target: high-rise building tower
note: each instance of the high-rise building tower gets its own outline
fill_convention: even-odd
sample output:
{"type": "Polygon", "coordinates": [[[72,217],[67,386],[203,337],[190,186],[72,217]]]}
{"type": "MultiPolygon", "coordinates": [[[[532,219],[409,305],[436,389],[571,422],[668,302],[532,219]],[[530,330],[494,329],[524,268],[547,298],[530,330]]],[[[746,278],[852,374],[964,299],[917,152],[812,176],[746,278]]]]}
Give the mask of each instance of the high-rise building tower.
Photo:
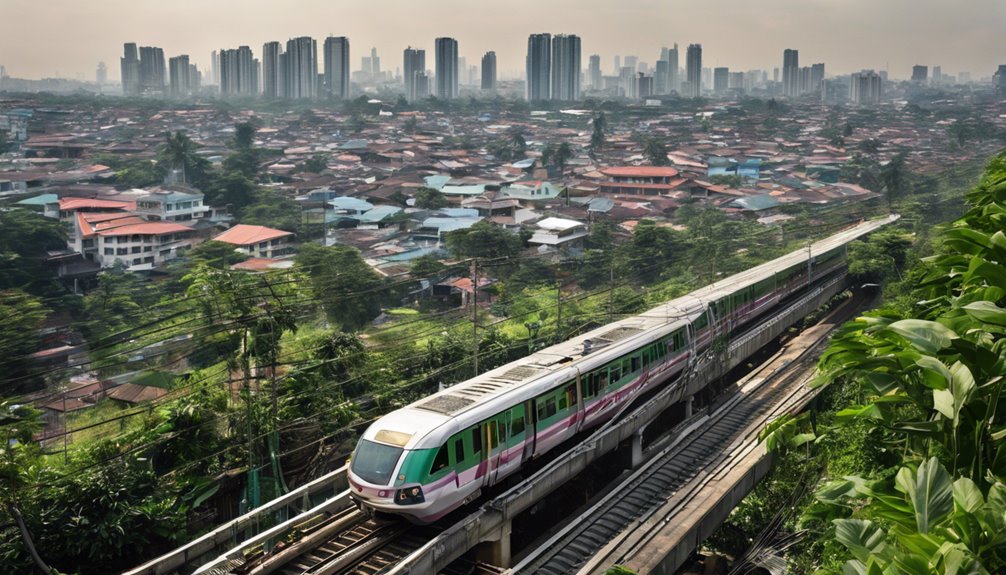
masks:
{"type": "Polygon", "coordinates": [[[603,86],[602,74],[600,66],[600,56],[596,54],[590,56],[588,65],[587,78],[589,85],[592,90],[600,90],[603,86]]]}
{"type": "Polygon", "coordinates": [[[820,93],[822,89],[825,76],[825,63],[816,63],[811,66],[809,91],[813,93],[820,93]]]}
{"type": "Polygon", "coordinates": [[[457,97],[459,81],[458,72],[458,43],[454,38],[442,37],[435,40],[435,78],[436,86],[435,95],[442,99],[452,99],[457,97]]]}
{"type": "Polygon", "coordinates": [[[262,51],[262,96],[268,99],[275,99],[285,97],[285,89],[283,63],[283,50],[280,42],[276,41],[264,43],[262,51]]]}
{"type": "Polygon", "coordinates": [[[729,83],[729,68],[725,67],[716,67],[713,72],[713,91],[719,95],[726,93],[729,83]]]}
{"type": "Polygon", "coordinates": [[[120,59],[121,81],[124,96],[135,96],[139,95],[141,91],[140,72],[140,64],[137,47],[135,43],[124,43],[124,56],[120,59]]]}
{"type": "Polygon", "coordinates": [[[654,77],[654,93],[657,95],[664,95],[669,93],[668,82],[669,73],[668,68],[668,63],[666,59],[661,59],[656,62],[654,77]]]}
{"type": "Polygon", "coordinates": [[[163,49],[156,47],[139,47],[140,61],[139,67],[140,77],[140,89],[142,93],[155,94],[163,94],[165,91],[165,84],[166,70],[163,49]]]}
{"type": "Polygon", "coordinates": [[[850,78],[850,87],[849,98],[852,103],[858,105],[864,105],[875,104],[881,100],[883,96],[883,81],[880,75],[872,70],[866,70],[861,72],[852,74],[850,78]]]}
{"type": "Polygon", "coordinates": [[[799,55],[798,50],[792,49],[786,49],[784,52],[784,60],[782,72],[783,94],[789,97],[795,97],[799,95],[799,55]]]}
{"type": "Polygon", "coordinates": [[[917,83],[926,83],[928,76],[928,66],[924,65],[914,65],[912,71],[911,81],[917,83]]]}
{"type": "MultiPolygon", "coordinates": [[[[993,86],[1000,95],[1006,95],[1006,65],[999,65],[993,77],[993,86]]],[[[967,81],[970,81],[970,74],[968,74],[967,81]]],[[[965,75],[962,72],[960,76],[965,75]]]]}
{"type": "Polygon", "coordinates": [[[701,96],[702,84],[702,48],[700,44],[692,44],[688,46],[686,54],[686,78],[688,85],[685,96],[695,98],[701,96]]]}
{"type": "Polygon", "coordinates": [[[551,75],[551,99],[561,101],[574,101],[580,98],[581,52],[581,41],[578,36],[559,34],[552,39],[551,75]]]}
{"type": "Polygon", "coordinates": [[[526,59],[526,98],[530,101],[550,100],[551,75],[551,34],[530,34],[528,41],[528,47],[526,59]]]}
{"type": "Polygon", "coordinates": [[[348,37],[327,37],[323,45],[324,61],[325,94],[327,98],[344,100],[349,98],[350,92],[350,47],[348,37]]]}
{"type": "Polygon", "coordinates": [[[188,55],[180,55],[169,59],[169,79],[170,95],[173,97],[188,97],[191,93],[191,85],[190,64],[188,55]]]}
{"type": "Polygon", "coordinates": [[[96,82],[99,87],[107,83],[107,67],[103,61],[98,63],[96,71],[96,82]]]}
{"type": "Polygon", "coordinates": [[[414,102],[427,97],[428,93],[428,79],[426,75],[425,58],[425,51],[420,49],[414,49],[409,47],[404,50],[403,57],[403,76],[405,95],[409,102],[414,102]]]}
{"type": "Polygon", "coordinates": [[[316,99],[319,93],[318,86],[318,66],[317,43],[313,38],[305,36],[289,39],[286,44],[286,52],[283,59],[285,92],[285,97],[291,99],[316,99]]]}
{"type": "Polygon", "coordinates": [[[236,49],[219,50],[220,64],[220,95],[225,96],[233,96],[250,97],[258,94],[259,76],[258,70],[259,66],[259,60],[255,59],[249,46],[241,46],[236,49]]]}
{"type": "Polygon", "coordinates": [[[668,63],[668,91],[679,92],[681,89],[679,73],[680,66],[679,61],[679,52],[677,42],[668,51],[667,61],[668,63]]]}
{"type": "Polygon", "coordinates": [[[497,66],[496,55],[494,51],[490,51],[485,53],[481,61],[481,89],[487,91],[493,91],[496,89],[497,75],[497,66]]]}
{"type": "Polygon", "coordinates": [[[941,66],[938,65],[933,67],[932,82],[934,85],[938,85],[942,83],[943,79],[942,70],[941,66]]]}

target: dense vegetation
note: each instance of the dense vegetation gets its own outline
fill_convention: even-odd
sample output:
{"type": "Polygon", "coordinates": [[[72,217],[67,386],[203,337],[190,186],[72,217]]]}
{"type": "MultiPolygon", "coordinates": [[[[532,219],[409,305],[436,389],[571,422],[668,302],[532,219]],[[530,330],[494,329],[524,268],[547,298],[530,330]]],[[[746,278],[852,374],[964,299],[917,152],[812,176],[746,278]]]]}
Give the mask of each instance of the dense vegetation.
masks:
{"type": "Polygon", "coordinates": [[[1006,319],[1006,154],[993,158],[976,187],[966,196],[969,208],[960,219],[919,240],[903,260],[903,239],[882,233],[854,249],[852,271],[871,281],[887,281],[885,306],[844,326],[821,359],[818,384],[829,386],[816,403],[814,416],[778,420],[762,434],[769,444],[787,452],[777,469],[735,512],[713,540],[714,547],[740,555],[754,538],[759,552],[785,549],[792,569],[798,573],[920,574],[1001,573],[1006,567],[1006,430],[1001,396],[1006,372],[1003,350],[1006,319]]]}

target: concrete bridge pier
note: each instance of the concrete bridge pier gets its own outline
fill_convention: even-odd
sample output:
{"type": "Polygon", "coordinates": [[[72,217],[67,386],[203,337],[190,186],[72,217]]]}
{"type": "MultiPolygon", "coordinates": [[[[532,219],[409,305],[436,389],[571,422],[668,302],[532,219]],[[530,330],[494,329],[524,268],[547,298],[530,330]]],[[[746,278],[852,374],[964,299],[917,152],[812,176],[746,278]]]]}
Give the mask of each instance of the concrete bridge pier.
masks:
{"type": "Polygon", "coordinates": [[[495,538],[484,542],[480,544],[476,552],[476,556],[478,561],[500,567],[507,568],[512,566],[511,542],[512,526],[512,519],[506,519],[495,533],[495,538]]]}

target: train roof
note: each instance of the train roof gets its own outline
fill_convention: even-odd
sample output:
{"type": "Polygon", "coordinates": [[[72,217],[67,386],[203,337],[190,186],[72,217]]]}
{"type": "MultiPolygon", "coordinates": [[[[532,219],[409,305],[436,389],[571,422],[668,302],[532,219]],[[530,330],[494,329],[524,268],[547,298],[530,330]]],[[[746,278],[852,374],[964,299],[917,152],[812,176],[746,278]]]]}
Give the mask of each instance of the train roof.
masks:
{"type": "MultiPolygon", "coordinates": [[[[650,334],[654,340],[685,326],[698,317],[708,304],[745,286],[754,284],[768,276],[806,261],[808,253],[813,257],[819,256],[897,220],[899,216],[892,215],[883,219],[864,222],[812,244],[806,249],[801,249],[749,269],[659,305],[641,314],[610,323],[479,375],[421,399],[382,418],[383,427],[412,430],[416,438],[408,447],[414,447],[425,434],[455,419],[461,419],[444,432],[449,435],[472,424],[465,415],[515,390],[533,387],[535,381],[545,381],[548,376],[573,376],[576,368],[583,372],[610,361],[611,352],[623,353],[622,349],[643,334],[650,334]]],[[[373,439],[374,425],[367,433],[366,438],[373,439]]],[[[477,419],[486,415],[479,410],[477,419]]]]}

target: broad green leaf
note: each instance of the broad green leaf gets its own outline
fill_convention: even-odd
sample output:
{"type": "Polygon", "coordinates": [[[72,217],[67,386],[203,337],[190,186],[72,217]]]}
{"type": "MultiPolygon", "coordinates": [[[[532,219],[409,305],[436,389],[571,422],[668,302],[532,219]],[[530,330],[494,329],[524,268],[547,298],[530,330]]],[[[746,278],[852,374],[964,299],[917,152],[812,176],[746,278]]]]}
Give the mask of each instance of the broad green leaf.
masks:
{"type": "Polygon", "coordinates": [[[970,316],[984,323],[1006,326],[1006,310],[997,306],[992,302],[988,301],[978,301],[963,306],[962,309],[970,316]]]}
{"type": "Polygon", "coordinates": [[[842,566],[842,571],[843,575],[867,575],[867,569],[865,563],[857,559],[848,561],[842,566]]]}
{"type": "Polygon", "coordinates": [[[985,504],[984,497],[977,485],[969,478],[965,477],[961,477],[955,481],[952,488],[954,501],[957,507],[962,510],[969,513],[973,513],[985,504]]]}
{"type": "Polygon", "coordinates": [[[899,553],[894,555],[893,562],[896,566],[899,574],[908,575],[931,575],[933,572],[926,557],[924,556],[912,553],[899,553]]]}
{"type": "Polygon", "coordinates": [[[878,406],[872,403],[861,406],[854,406],[841,410],[835,414],[835,422],[840,424],[857,419],[865,419],[884,420],[884,415],[878,406]]]}
{"type": "Polygon", "coordinates": [[[852,519],[838,519],[834,520],[835,528],[835,539],[849,549],[855,558],[866,564],[872,554],[881,554],[886,546],[884,531],[868,520],[852,519]]]}
{"type": "Polygon", "coordinates": [[[896,478],[897,484],[905,489],[914,510],[917,526],[920,533],[928,534],[930,529],[946,517],[953,509],[952,485],[949,474],[934,456],[921,464],[915,474],[914,481],[904,479],[901,472],[907,467],[900,470],[896,478]]]}
{"type": "Polygon", "coordinates": [[[968,403],[975,388],[975,381],[969,369],[962,363],[958,361],[950,369],[952,377],[950,389],[933,391],[934,408],[947,418],[953,421],[954,429],[959,425],[961,408],[968,403]]]}
{"type": "Polygon", "coordinates": [[[848,479],[847,479],[826,482],[815,494],[815,498],[819,501],[835,504],[842,504],[846,498],[853,496],[856,492],[856,483],[848,479]]]}
{"type": "Polygon", "coordinates": [[[927,355],[923,355],[916,360],[916,364],[926,372],[926,386],[935,389],[944,389],[948,386],[951,379],[951,373],[944,363],[934,357],[927,355]],[[936,376],[934,378],[929,376],[936,376]]]}
{"type": "Polygon", "coordinates": [[[887,328],[908,340],[914,347],[925,353],[934,354],[940,350],[951,345],[952,340],[958,337],[956,333],[941,324],[930,321],[914,319],[905,319],[890,324],[887,328]]]}

